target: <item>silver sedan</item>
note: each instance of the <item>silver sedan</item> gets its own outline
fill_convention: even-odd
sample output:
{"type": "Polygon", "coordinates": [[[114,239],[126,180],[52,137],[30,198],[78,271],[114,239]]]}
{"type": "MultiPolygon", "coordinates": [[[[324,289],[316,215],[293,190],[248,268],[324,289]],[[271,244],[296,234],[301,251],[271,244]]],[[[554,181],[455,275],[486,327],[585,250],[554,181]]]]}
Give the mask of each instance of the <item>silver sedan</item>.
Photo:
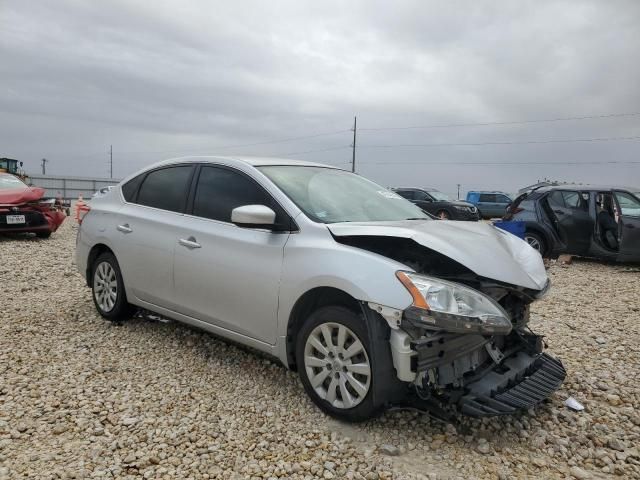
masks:
{"type": "Polygon", "coordinates": [[[92,289],[96,309],[106,319],[122,321],[140,307],[250,346],[279,358],[286,367],[297,370],[311,399],[327,414],[353,421],[368,419],[391,405],[413,405],[439,412],[458,412],[479,416],[512,413],[540,402],[558,388],[566,375],[561,363],[543,352],[543,341],[527,328],[529,305],[550,287],[540,255],[522,240],[487,223],[436,221],[404,198],[360,176],[326,165],[279,159],[217,157],[187,157],[161,162],[133,175],[115,187],[95,195],[78,231],[76,263],[92,289]]]}

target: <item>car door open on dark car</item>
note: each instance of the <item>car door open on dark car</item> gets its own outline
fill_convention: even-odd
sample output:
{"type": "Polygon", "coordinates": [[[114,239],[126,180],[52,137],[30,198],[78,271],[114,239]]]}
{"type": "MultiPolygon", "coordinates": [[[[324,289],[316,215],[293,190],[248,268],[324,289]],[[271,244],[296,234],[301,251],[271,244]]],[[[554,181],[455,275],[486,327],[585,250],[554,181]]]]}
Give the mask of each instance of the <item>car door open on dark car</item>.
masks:
{"type": "Polygon", "coordinates": [[[548,197],[548,206],[551,211],[551,217],[554,219],[557,232],[561,240],[565,245],[564,251],[571,254],[584,255],[588,253],[591,242],[592,233],[594,229],[594,222],[592,218],[589,214],[588,195],[584,198],[581,192],[577,191],[561,190],[555,190],[548,197]]]}
{"type": "Polygon", "coordinates": [[[619,260],[624,261],[640,261],[640,200],[628,192],[616,191],[615,196],[618,210],[620,214],[619,219],[619,236],[620,240],[619,253],[619,260]]]}

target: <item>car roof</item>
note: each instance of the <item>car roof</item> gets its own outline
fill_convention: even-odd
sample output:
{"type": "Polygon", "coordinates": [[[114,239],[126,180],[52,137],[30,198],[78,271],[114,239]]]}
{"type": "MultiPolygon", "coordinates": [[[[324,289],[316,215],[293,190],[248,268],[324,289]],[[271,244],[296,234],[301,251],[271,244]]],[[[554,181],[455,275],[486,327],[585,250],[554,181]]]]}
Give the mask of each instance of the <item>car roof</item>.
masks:
{"type": "Polygon", "coordinates": [[[213,155],[205,156],[190,156],[171,158],[158,163],[161,164],[182,163],[199,162],[216,162],[221,160],[225,161],[242,162],[255,167],[264,166],[273,166],[277,165],[282,166],[313,166],[340,169],[336,166],[300,160],[272,157],[263,157],[243,156],[227,155],[223,156],[213,155]]]}
{"type": "Polygon", "coordinates": [[[561,185],[546,186],[535,189],[534,191],[539,192],[545,192],[557,190],[567,190],[596,191],[619,190],[624,190],[634,192],[640,191],[640,188],[636,187],[623,186],[617,185],[601,185],[579,184],[567,184],[561,185]]]}
{"type": "Polygon", "coordinates": [[[495,191],[475,190],[471,190],[466,193],[472,193],[491,194],[503,194],[508,196],[509,194],[503,191],[495,191]]]}
{"type": "Polygon", "coordinates": [[[404,187],[400,186],[402,187],[394,187],[391,189],[396,190],[419,190],[429,192],[431,191],[436,192],[440,192],[437,189],[428,187],[404,187]]]}

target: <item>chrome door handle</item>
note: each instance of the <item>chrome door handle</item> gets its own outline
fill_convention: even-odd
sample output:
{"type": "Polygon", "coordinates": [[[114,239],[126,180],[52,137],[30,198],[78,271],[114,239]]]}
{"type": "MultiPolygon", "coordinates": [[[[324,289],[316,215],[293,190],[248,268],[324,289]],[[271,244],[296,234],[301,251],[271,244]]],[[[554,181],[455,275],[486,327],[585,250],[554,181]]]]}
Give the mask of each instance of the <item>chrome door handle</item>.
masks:
{"type": "Polygon", "coordinates": [[[201,246],[192,235],[187,239],[179,239],[179,244],[188,248],[191,249],[201,248],[201,246]]]}
{"type": "Polygon", "coordinates": [[[117,230],[126,234],[126,233],[130,233],[133,231],[132,227],[131,229],[128,223],[126,224],[117,226],[117,230]]]}

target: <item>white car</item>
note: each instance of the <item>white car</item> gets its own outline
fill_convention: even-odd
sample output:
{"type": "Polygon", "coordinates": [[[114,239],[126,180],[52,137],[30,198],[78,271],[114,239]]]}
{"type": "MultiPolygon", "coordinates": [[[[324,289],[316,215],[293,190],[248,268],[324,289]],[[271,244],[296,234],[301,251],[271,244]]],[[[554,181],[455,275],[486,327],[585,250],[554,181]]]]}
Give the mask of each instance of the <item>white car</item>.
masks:
{"type": "Polygon", "coordinates": [[[506,414],[535,405],[553,393],[566,377],[561,362],[544,353],[542,338],[528,330],[529,304],[548,290],[549,282],[540,255],[521,239],[485,223],[434,220],[404,198],[351,172],[324,165],[282,159],[214,157],[185,157],[161,162],[129,177],[94,200],[79,229],[75,262],[92,290],[96,308],[105,319],[125,319],[136,306],[250,346],[277,357],[287,367],[299,371],[306,392],[321,409],[334,417],[355,421],[370,418],[389,406],[409,404],[439,412],[458,412],[477,416],[506,414]]]}

